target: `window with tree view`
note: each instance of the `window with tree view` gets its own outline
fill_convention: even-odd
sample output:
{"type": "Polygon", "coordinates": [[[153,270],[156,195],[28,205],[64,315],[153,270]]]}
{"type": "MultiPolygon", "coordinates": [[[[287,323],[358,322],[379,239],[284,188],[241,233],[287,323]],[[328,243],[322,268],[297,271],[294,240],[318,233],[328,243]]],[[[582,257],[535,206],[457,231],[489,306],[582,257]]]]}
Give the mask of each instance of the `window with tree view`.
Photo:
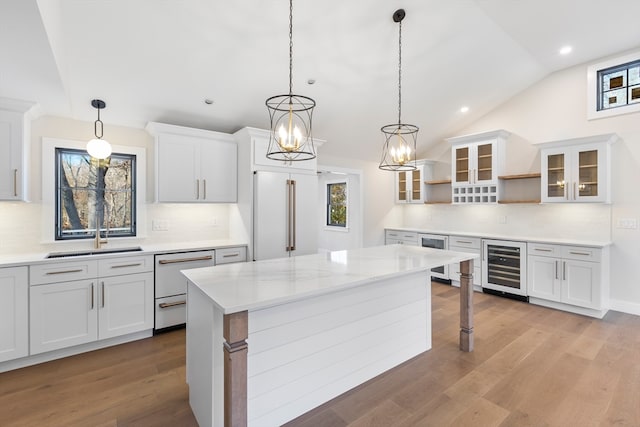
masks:
{"type": "Polygon", "coordinates": [[[83,150],[56,148],[56,240],[95,238],[97,228],[103,237],[136,236],[135,170],[136,164],[136,155],[113,153],[110,158],[99,160],[92,158],[83,150]]]}
{"type": "Polygon", "coordinates": [[[347,182],[341,182],[339,183],[327,183],[327,226],[346,227],[347,225],[347,182]]]}

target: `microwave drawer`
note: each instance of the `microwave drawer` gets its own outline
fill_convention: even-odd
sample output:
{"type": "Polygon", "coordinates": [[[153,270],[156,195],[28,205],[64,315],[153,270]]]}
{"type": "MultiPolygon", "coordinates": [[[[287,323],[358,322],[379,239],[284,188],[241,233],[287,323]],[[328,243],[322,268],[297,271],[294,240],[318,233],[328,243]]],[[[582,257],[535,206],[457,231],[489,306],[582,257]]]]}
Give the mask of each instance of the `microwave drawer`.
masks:
{"type": "Polygon", "coordinates": [[[173,326],[181,325],[186,323],[186,294],[163,298],[159,298],[155,299],[155,329],[161,329],[173,326]]]}

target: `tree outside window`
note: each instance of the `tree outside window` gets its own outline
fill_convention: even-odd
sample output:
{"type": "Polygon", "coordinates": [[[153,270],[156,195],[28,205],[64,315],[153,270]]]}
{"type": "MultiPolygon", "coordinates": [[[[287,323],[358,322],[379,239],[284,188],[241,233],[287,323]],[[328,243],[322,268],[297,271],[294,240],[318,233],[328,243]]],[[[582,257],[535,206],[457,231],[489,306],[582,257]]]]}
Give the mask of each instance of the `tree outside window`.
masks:
{"type": "Polygon", "coordinates": [[[340,182],[338,183],[327,183],[327,226],[346,227],[347,225],[347,182],[340,182]]]}
{"type": "Polygon", "coordinates": [[[91,158],[86,151],[56,147],[56,240],[95,238],[97,227],[103,237],[136,236],[135,208],[135,173],[136,155],[114,153],[109,159],[99,160],[91,158]]]}

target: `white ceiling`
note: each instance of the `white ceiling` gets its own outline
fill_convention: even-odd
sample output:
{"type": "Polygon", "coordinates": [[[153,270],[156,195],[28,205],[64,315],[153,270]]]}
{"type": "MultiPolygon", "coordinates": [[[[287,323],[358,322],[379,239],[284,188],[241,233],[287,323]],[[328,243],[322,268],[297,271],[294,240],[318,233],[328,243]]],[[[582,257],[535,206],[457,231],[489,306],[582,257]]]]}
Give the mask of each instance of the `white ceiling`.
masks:
{"type": "MultiPolygon", "coordinates": [[[[321,152],[377,161],[383,140],[379,127],[397,121],[397,97],[398,27],[391,18],[395,9],[404,8],[408,14],[403,22],[402,120],[420,127],[418,139],[419,151],[465,126],[553,71],[640,46],[640,0],[321,0],[295,0],[294,5],[294,92],[314,98],[318,104],[314,113],[314,136],[328,140],[321,152]],[[558,49],[567,43],[573,46],[573,54],[559,56],[558,49]],[[462,104],[471,107],[467,114],[458,112],[462,104]],[[313,86],[306,83],[311,77],[317,81],[313,86]]],[[[148,120],[229,132],[245,126],[268,128],[268,115],[264,102],[267,97],[288,92],[288,1],[282,0],[1,0],[0,5],[0,96],[39,102],[43,113],[93,122],[97,116],[89,101],[99,97],[108,103],[102,114],[107,138],[109,124],[142,127],[148,120]],[[205,97],[215,100],[212,105],[204,105],[205,97]]]]}

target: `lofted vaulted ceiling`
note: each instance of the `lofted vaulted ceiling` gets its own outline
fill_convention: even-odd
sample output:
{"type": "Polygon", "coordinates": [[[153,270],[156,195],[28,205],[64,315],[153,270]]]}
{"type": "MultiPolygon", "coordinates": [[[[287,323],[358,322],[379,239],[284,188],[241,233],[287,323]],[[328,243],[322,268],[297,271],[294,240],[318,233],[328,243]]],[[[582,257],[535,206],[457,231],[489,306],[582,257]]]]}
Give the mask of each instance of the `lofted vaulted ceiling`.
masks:
{"type": "MultiPolygon", "coordinates": [[[[379,127],[397,120],[398,27],[391,18],[395,9],[405,8],[407,15],[403,23],[402,121],[420,126],[419,151],[456,132],[551,72],[640,46],[640,1],[634,0],[365,0],[294,0],[294,93],[310,96],[318,102],[314,116],[314,136],[327,140],[322,153],[377,161],[383,140],[379,127]],[[561,56],[557,51],[565,44],[574,46],[571,55],[561,56]],[[471,109],[466,115],[458,111],[464,104],[471,109]]],[[[0,96],[39,102],[42,113],[88,121],[96,120],[89,100],[100,97],[108,103],[101,116],[107,130],[109,124],[139,127],[153,121],[231,132],[245,126],[268,128],[268,115],[264,102],[267,97],[288,92],[288,1],[280,0],[5,0],[0,3],[0,96]],[[205,97],[215,102],[206,106],[205,97]]]]}

